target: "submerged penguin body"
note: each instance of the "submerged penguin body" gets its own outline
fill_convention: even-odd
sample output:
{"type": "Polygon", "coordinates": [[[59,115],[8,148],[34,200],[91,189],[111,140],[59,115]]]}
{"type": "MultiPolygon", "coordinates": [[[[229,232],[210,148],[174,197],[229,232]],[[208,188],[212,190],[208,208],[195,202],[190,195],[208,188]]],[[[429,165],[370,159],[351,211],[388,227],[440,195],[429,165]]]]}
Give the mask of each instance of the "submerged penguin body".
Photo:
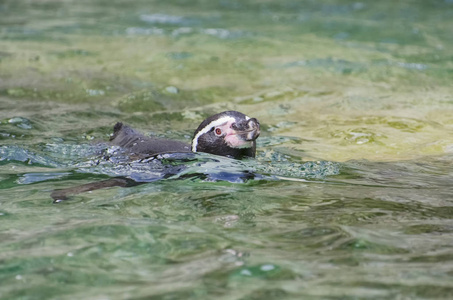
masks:
{"type": "MultiPolygon", "coordinates": [[[[234,159],[251,158],[255,157],[256,147],[256,140],[260,134],[260,125],[257,119],[248,117],[242,113],[235,111],[225,111],[205,119],[198,127],[194,133],[191,145],[179,141],[149,137],[120,122],[116,123],[113,129],[113,133],[110,139],[110,143],[123,149],[132,161],[138,159],[142,163],[146,163],[149,157],[153,161],[154,157],[160,154],[175,153],[200,152],[229,157],[234,159]]],[[[55,190],[51,195],[55,203],[62,201],[73,195],[104,188],[117,186],[122,187],[132,186],[140,183],[128,177],[115,177],[106,180],[60,190],[55,190]]]]}

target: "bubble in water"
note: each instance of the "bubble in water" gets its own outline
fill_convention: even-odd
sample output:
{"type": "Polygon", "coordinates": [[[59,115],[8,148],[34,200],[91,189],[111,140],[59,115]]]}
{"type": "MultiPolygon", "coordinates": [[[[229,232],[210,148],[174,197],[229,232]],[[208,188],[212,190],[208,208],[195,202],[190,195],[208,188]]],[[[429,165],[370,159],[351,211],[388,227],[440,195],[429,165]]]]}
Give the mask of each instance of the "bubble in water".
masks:
{"type": "Polygon", "coordinates": [[[30,124],[30,120],[27,119],[22,117],[14,117],[10,119],[9,118],[8,123],[13,124],[20,128],[25,129],[32,129],[32,125],[30,124]]]}
{"type": "Polygon", "coordinates": [[[169,86],[164,89],[169,93],[174,94],[178,94],[179,92],[178,88],[177,88],[173,86],[169,86]]]}
{"type": "Polygon", "coordinates": [[[183,22],[184,18],[180,16],[171,15],[163,14],[144,14],[140,16],[140,20],[141,20],[148,23],[169,24],[178,24],[183,22]]]}
{"type": "Polygon", "coordinates": [[[260,268],[260,270],[265,271],[270,271],[275,269],[275,266],[270,264],[266,264],[268,265],[262,265],[260,268]]]}

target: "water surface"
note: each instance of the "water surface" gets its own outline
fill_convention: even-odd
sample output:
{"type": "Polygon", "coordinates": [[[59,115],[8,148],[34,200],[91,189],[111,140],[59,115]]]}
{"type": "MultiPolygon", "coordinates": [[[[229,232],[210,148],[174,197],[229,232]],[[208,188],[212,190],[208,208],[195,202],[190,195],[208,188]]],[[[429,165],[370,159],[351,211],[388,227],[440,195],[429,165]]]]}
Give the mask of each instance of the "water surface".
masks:
{"type": "Polygon", "coordinates": [[[5,1],[0,4],[0,299],[407,299],[448,299],[453,297],[453,172],[453,91],[451,84],[453,77],[453,5],[452,1],[380,1],[375,3],[346,1],[144,1],[5,1]],[[237,161],[205,155],[168,157],[148,163],[125,162],[119,154],[114,162],[99,159],[114,124],[121,120],[147,134],[189,141],[195,128],[206,116],[232,108],[259,119],[262,127],[256,160],[237,161]],[[128,188],[115,187],[80,194],[54,205],[50,192],[118,176],[142,183],[128,188]]]}

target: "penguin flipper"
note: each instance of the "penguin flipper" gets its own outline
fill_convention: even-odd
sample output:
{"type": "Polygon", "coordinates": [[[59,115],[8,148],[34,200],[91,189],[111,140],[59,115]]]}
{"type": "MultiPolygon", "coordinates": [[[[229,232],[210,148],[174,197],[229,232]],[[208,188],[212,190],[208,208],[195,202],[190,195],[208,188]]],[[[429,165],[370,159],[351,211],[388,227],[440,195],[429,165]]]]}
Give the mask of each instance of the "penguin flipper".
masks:
{"type": "Polygon", "coordinates": [[[135,185],[136,183],[130,180],[123,178],[112,178],[106,180],[90,183],[69,188],[58,190],[53,191],[50,196],[54,199],[54,203],[58,203],[62,201],[67,200],[72,196],[86,192],[92,191],[105,188],[114,187],[126,187],[135,185]]]}

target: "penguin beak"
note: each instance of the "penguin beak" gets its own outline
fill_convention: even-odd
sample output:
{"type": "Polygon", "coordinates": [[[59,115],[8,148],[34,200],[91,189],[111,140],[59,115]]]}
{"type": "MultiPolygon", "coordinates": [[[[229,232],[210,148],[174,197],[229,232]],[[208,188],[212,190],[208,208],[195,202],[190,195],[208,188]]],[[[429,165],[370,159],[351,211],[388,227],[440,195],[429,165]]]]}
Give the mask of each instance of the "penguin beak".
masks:
{"type": "Polygon", "coordinates": [[[260,134],[260,125],[256,118],[252,118],[248,120],[246,126],[247,130],[245,130],[241,133],[240,133],[243,139],[247,141],[253,141],[257,139],[260,134]]]}
{"type": "Polygon", "coordinates": [[[233,123],[231,127],[234,131],[232,133],[238,137],[238,139],[245,141],[253,141],[257,139],[260,134],[260,125],[257,119],[253,118],[250,118],[250,119],[242,121],[243,122],[233,123]]]}

